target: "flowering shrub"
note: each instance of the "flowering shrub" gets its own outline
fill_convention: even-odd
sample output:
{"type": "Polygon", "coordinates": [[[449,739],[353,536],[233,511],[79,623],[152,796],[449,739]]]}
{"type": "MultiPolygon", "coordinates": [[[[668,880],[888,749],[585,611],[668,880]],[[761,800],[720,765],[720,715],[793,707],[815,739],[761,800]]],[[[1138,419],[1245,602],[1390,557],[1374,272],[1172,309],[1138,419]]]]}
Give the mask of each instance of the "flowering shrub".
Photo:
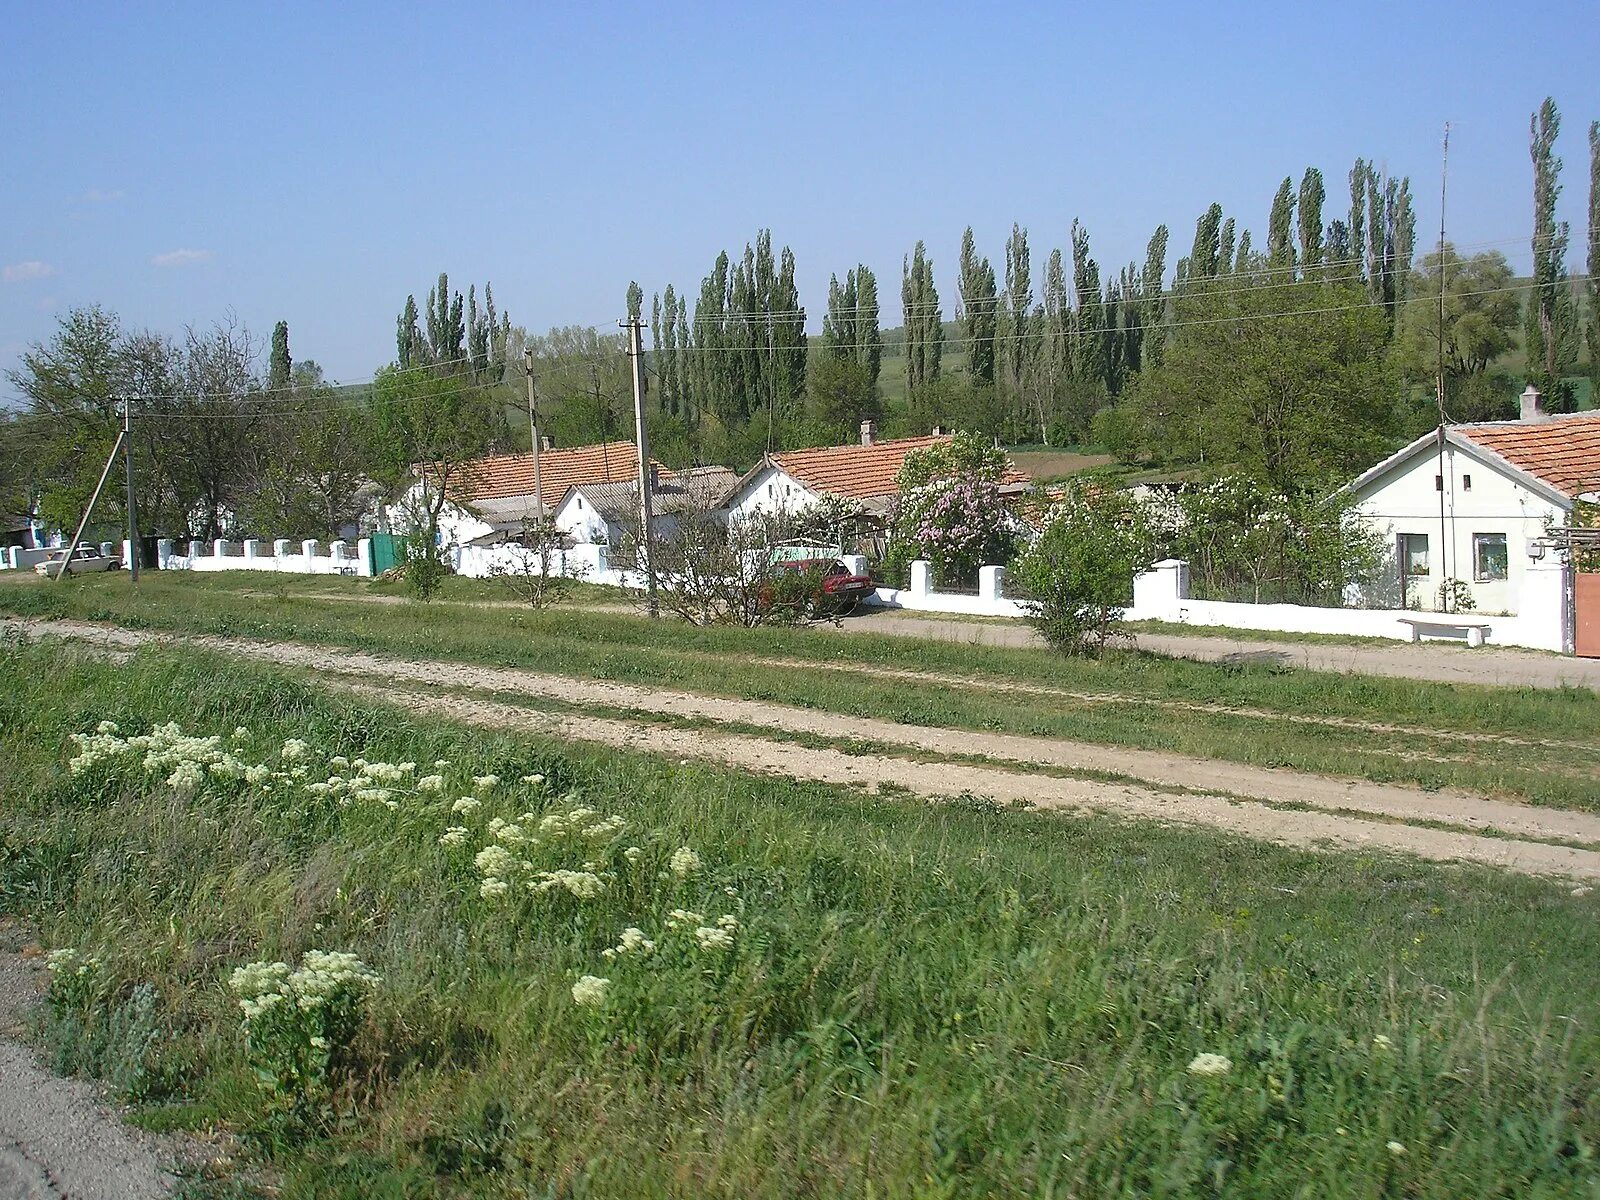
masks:
{"type": "Polygon", "coordinates": [[[363,1019],[368,993],[381,981],[359,958],[349,953],[312,950],[303,954],[298,970],[283,962],[256,961],[234,969],[229,982],[243,1014],[248,1057],[276,1115],[302,1119],[316,1115],[326,1106],[333,1077],[363,1019]]]}
{"type": "Polygon", "coordinates": [[[897,477],[900,494],[892,524],[891,544],[884,567],[898,581],[913,557],[932,561],[937,579],[947,585],[963,586],[975,583],[980,566],[1009,562],[1021,529],[1001,501],[998,488],[1008,463],[1004,453],[973,434],[957,434],[953,439],[908,453],[897,477]]]}
{"type": "Polygon", "coordinates": [[[101,961],[97,956],[85,955],[76,949],[64,948],[51,951],[46,959],[46,967],[50,977],[47,998],[52,1009],[59,1012],[80,1010],[87,1007],[96,989],[101,971],[101,961]]]}

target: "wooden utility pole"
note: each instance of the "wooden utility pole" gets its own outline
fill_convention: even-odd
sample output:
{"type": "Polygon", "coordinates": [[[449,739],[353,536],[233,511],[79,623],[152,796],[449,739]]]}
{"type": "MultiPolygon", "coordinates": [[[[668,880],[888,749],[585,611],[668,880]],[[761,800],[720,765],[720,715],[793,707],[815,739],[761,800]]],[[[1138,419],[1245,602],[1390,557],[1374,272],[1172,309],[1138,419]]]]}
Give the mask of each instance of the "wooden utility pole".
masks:
{"type": "Polygon", "coordinates": [[[524,348],[524,363],[527,382],[527,397],[537,518],[542,523],[546,515],[542,492],[542,480],[540,466],[541,440],[538,426],[536,402],[536,377],[533,370],[534,358],[532,350],[524,348]]]}
{"type": "Polygon", "coordinates": [[[89,522],[113,467],[127,437],[125,420],[125,428],[120,430],[104,466],[100,476],[73,536],[66,549],[66,554],[56,578],[60,579],[71,573],[70,568],[80,540],[89,522]]]}
{"type": "Polygon", "coordinates": [[[125,459],[126,479],[126,497],[129,581],[133,583],[138,581],[141,555],[135,495],[135,476],[131,413],[133,400],[125,397],[122,439],[125,459]]]}
{"type": "Polygon", "coordinates": [[[628,321],[619,323],[629,331],[629,356],[632,368],[638,462],[638,475],[640,534],[638,544],[639,563],[646,576],[648,614],[653,618],[659,616],[656,581],[652,552],[652,508],[649,448],[644,406],[644,369],[642,345],[643,321],[632,316],[628,321]]]}

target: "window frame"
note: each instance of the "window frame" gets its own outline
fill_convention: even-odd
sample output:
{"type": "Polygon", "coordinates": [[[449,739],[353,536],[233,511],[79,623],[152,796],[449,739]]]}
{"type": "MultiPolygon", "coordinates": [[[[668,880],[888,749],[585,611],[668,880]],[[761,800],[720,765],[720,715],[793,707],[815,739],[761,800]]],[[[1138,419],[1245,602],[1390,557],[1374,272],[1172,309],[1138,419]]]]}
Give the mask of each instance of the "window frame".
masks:
{"type": "Polygon", "coordinates": [[[1397,534],[1397,556],[1399,560],[1401,577],[1405,579],[1428,579],[1432,577],[1431,564],[1431,539],[1428,533],[1412,533],[1402,532],[1397,534]],[[1419,538],[1423,545],[1423,553],[1424,569],[1419,572],[1411,569],[1411,542],[1419,538]]]}
{"type": "Polygon", "coordinates": [[[1501,532],[1492,532],[1482,533],[1474,532],[1472,536],[1473,572],[1474,582],[1481,583],[1507,582],[1509,576],[1510,557],[1508,534],[1501,532]],[[1498,576],[1486,574],[1484,570],[1482,548],[1484,543],[1493,540],[1498,540],[1501,548],[1501,572],[1498,576]]]}

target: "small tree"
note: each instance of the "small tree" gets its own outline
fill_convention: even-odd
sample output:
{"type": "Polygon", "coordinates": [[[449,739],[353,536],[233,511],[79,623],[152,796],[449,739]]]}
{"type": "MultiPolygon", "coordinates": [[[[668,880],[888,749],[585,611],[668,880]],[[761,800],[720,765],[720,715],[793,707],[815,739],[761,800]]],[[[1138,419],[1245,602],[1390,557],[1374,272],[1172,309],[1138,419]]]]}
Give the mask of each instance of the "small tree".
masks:
{"type": "Polygon", "coordinates": [[[573,590],[580,577],[561,572],[559,557],[569,543],[567,535],[550,519],[531,515],[525,519],[523,535],[519,541],[503,548],[501,557],[490,565],[488,575],[499,582],[518,599],[536,609],[542,609],[562,600],[573,590]]]}
{"type": "Polygon", "coordinates": [[[901,577],[914,556],[932,561],[936,577],[949,584],[971,584],[981,566],[1008,561],[1016,542],[1015,524],[999,497],[999,485],[1008,464],[1005,453],[975,434],[963,433],[907,455],[896,478],[901,493],[892,519],[891,544],[884,565],[891,577],[901,577]]]}
{"type": "Polygon", "coordinates": [[[1130,601],[1133,576],[1151,567],[1157,556],[1157,543],[1145,509],[1125,493],[1075,486],[1047,511],[1041,533],[1013,565],[1013,575],[1026,594],[1032,623],[1053,648],[1069,654],[1098,656],[1122,632],[1121,620],[1130,601]]]}
{"type": "Polygon", "coordinates": [[[783,567],[774,560],[773,548],[792,535],[792,522],[786,514],[756,513],[734,521],[724,520],[708,501],[689,504],[678,512],[676,522],[652,539],[652,555],[659,606],[696,625],[728,624],[749,627],[793,622],[808,615],[805,575],[783,567]]]}

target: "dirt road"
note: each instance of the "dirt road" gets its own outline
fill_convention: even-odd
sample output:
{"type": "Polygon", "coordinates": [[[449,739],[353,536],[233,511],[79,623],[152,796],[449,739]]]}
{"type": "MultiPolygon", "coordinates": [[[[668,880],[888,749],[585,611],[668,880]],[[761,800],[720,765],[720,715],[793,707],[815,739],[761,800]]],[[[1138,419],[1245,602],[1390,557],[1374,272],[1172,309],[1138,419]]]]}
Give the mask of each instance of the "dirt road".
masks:
{"type": "Polygon", "coordinates": [[[296,667],[370,698],[463,721],[706,760],[746,769],[843,784],[901,787],[928,798],[966,793],[1053,809],[1088,809],[1216,826],[1231,832],[1297,846],[1331,844],[1400,851],[1436,860],[1461,859],[1533,873],[1600,879],[1600,828],[1600,817],[1438,792],[1075,742],[903,725],[777,705],[449,662],[420,662],[292,644],[209,637],[174,637],[78,622],[28,622],[32,635],[69,637],[117,651],[165,641],[296,667]],[[762,727],[776,734],[807,734],[840,742],[868,740],[926,755],[985,755],[1004,766],[854,753],[747,733],[677,728],[607,716],[550,714],[507,702],[446,693],[448,688],[473,689],[577,705],[762,727]],[[1041,766],[1135,777],[1137,784],[1040,774],[1041,766]]]}

